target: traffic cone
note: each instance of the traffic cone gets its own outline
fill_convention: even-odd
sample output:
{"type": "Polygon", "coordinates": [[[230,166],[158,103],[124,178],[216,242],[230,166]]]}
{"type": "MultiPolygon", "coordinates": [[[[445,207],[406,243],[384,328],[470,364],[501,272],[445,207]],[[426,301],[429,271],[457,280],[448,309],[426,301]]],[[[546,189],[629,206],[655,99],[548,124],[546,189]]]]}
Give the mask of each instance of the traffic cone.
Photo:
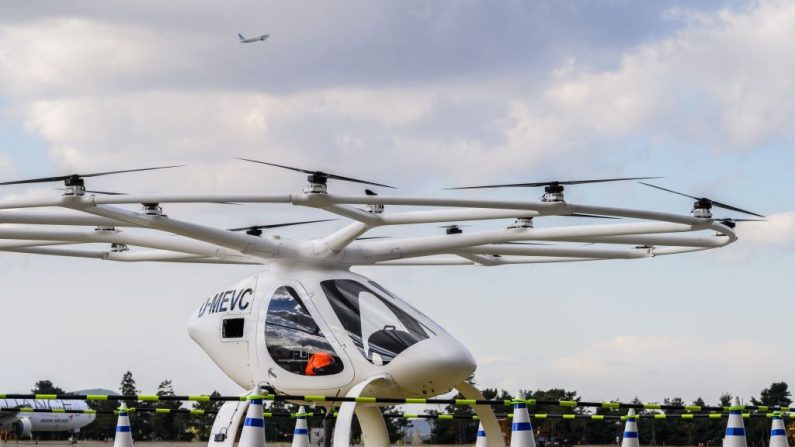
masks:
{"type": "Polygon", "coordinates": [[[637,419],[635,415],[634,409],[629,409],[623,435],[621,447],[639,447],[639,437],[637,427],[637,419]]]}
{"type": "Polygon", "coordinates": [[[487,440],[485,431],[482,425],[483,424],[479,424],[477,434],[475,447],[487,447],[487,440]]]}
{"type": "Polygon", "coordinates": [[[309,435],[305,413],[305,408],[301,406],[296,417],[296,423],[292,443],[292,447],[309,447],[309,435]]]}
{"type": "Polygon", "coordinates": [[[533,431],[526,404],[522,403],[517,403],[514,406],[510,447],[536,447],[533,431]]]}
{"type": "Polygon", "coordinates": [[[771,429],[769,447],[789,447],[789,446],[786,434],[786,430],[782,419],[780,415],[777,414],[772,416],[772,425],[771,429]]]}
{"type": "Polygon", "coordinates": [[[723,443],[723,447],[747,447],[747,443],[742,414],[743,407],[739,404],[739,399],[735,397],[734,403],[730,408],[729,416],[727,426],[723,443]]]}
{"type": "Polygon", "coordinates": [[[265,437],[263,411],[263,403],[261,399],[250,399],[244,423],[238,445],[240,447],[264,447],[265,443],[265,437]]]}
{"type": "Polygon", "coordinates": [[[114,444],[114,447],[132,447],[134,443],[133,442],[129,417],[126,404],[122,401],[119,408],[114,444]]]}

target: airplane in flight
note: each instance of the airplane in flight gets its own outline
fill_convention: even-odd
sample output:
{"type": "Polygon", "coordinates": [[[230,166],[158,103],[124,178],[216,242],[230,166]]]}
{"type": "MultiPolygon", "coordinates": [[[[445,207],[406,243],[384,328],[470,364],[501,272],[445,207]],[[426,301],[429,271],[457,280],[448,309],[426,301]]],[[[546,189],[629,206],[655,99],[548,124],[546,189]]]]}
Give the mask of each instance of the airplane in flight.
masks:
{"type": "Polygon", "coordinates": [[[52,432],[63,431],[76,432],[95,420],[96,415],[89,413],[82,414],[50,412],[50,410],[88,410],[89,408],[86,402],[69,400],[42,400],[20,399],[0,399],[0,432],[6,432],[13,433],[18,439],[31,438],[34,432],[52,432]],[[47,412],[40,412],[35,410],[47,410],[47,412]]]}
{"type": "Polygon", "coordinates": [[[238,34],[240,41],[240,43],[251,43],[266,40],[269,36],[269,34],[264,34],[259,36],[247,38],[241,34],[239,32],[238,34]]]}

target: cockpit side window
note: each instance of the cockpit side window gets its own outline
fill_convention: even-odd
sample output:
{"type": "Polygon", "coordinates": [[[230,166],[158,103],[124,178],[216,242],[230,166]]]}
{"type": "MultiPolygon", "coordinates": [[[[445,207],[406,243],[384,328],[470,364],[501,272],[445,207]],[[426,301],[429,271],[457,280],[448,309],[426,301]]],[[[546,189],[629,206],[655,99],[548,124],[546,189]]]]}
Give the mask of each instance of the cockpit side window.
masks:
{"type": "Polygon", "coordinates": [[[340,322],[362,354],[371,362],[378,365],[383,365],[388,363],[404,350],[434,334],[408,313],[377,292],[354,280],[328,280],[321,282],[321,286],[340,322]]]}
{"type": "Polygon", "coordinates": [[[275,291],[270,301],[266,315],[265,330],[266,347],[270,355],[278,365],[288,371],[299,375],[320,376],[337,374],[343,370],[343,363],[324,335],[294,289],[288,286],[282,286],[275,291]]]}

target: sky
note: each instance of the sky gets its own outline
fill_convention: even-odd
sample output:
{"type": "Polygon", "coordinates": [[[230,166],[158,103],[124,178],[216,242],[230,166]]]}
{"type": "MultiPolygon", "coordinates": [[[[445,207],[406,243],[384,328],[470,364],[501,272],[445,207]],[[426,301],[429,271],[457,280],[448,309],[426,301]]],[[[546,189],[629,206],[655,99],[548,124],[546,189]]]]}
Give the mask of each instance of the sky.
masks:
{"type": "MultiPolygon", "coordinates": [[[[655,259],[498,267],[371,267],[359,269],[416,306],[463,342],[478,360],[477,384],[510,390],[563,387],[591,400],[680,397],[715,402],[724,391],[747,400],[772,382],[795,379],[788,332],[795,306],[792,299],[795,238],[795,196],[792,181],[795,135],[795,4],[787,1],[503,1],[196,2],[192,1],[110,3],[92,0],[53,3],[33,0],[0,3],[0,180],[184,163],[179,170],[96,178],[88,187],[134,193],[287,193],[301,191],[304,176],[233,160],[243,156],[398,185],[400,194],[535,200],[542,192],[526,189],[473,192],[441,192],[446,186],[622,176],[663,176],[657,184],[766,214],[767,222],[740,224],[738,242],[721,250],[655,259]],[[236,33],[272,35],[265,43],[239,44],[236,33]]],[[[241,392],[187,336],[187,318],[209,293],[257,271],[257,267],[115,263],[0,253],[2,392],[26,391],[39,379],[47,378],[66,389],[117,388],[124,371],[132,371],[142,392],[153,393],[161,380],[172,379],[177,393],[241,392]]],[[[326,216],[319,211],[277,206],[171,205],[166,214],[224,228],[326,216]]],[[[568,201],[687,213],[692,201],[631,183],[568,187],[568,201]]],[[[3,187],[2,197],[45,197],[58,194],[50,185],[3,187]]],[[[345,224],[334,222],[284,230],[287,237],[319,237],[345,224]]],[[[378,229],[373,234],[411,235],[440,233],[433,224],[404,229],[378,229]]],[[[356,185],[334,183],[334,193],[362,193],[356,185]]],[[[537,226],[565,223],[565,219],[550,219],[537,226]]],[[[493,228],[496,223],[477,223],[473,229],[493,228]]]]}

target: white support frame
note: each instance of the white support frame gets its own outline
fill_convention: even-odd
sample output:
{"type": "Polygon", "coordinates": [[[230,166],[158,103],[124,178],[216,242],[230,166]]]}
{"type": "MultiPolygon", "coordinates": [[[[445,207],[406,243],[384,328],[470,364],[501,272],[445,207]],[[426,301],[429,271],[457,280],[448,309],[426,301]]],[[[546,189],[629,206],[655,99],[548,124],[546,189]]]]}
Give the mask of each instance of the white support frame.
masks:
{"type": "Polygon", "coordinates": [[[0,242],[0,251],[93,258],[123,262],[179,262],[233,264],[262,264],[281,261],[347,266],[364,265],[494,265],[648,258],[656,256],[691,252],[722,247],[738,239],[733,229],[715,220],[659,212],[558,202],[547,202],[381,196],[345,196],[321,193],[278,195],[231,194],[227,195],[69,196],[43,200],[7,200],[0,203],[0,224],[32,225],[36,229],[0,227],[0,239],[14,242],[0,242]],[[314,208],[352,221],[330,234],[314,239],[300,240],[253,236],[180,220],[170,217],[145,214],[119,206],[144,203],[263,203],[314,208]],[[508,228],[448,235],[362,240],[357,239],[376,227],[452,222],[534,218],[538,222],[546,216],[566,216],[575,213],[634,219],[642,221],[535,228],[508,228]],[[353,206],[375,204],[387,206],[434,207],[424,210],[371,212],[353,206]],[[83,226],[92,230],[71,231],[53,230],[47,226],[83,226]],[[111,250],[109,244],[146,248],[127,251],[111,250]],[[82,244],[108,244],[107,250],[87,249],[82,244]],[[513,243],[532,241],[555,242],[548,245],[518,245],[513,243]],[[62,208],[70,212],[53,212],[50,208],[62,208]],[[69,244],[70,248],[52,247],[69,244]]]}

